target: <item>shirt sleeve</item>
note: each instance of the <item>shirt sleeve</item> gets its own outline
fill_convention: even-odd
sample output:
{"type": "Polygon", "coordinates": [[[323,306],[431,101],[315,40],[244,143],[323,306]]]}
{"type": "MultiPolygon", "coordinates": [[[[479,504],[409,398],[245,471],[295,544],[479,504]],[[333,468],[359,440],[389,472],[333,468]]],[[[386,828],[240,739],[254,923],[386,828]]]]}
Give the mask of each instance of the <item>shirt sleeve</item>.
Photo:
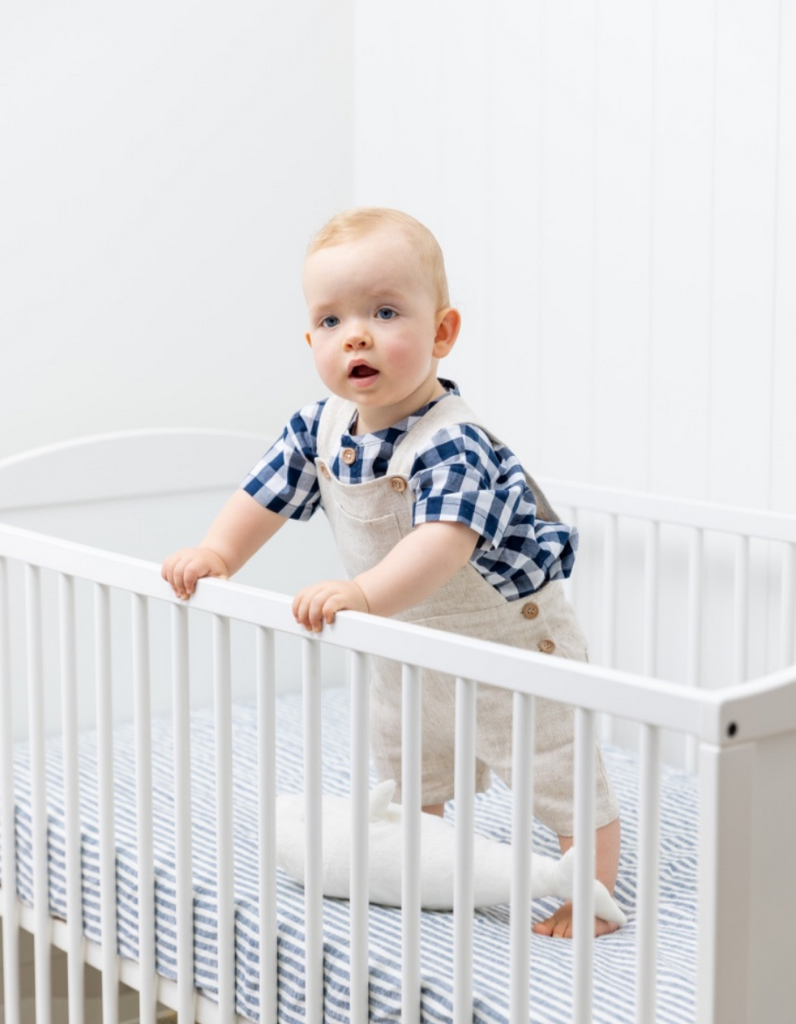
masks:
{"type": "Polygon", "coordinates": [[[522,501],[526,514],[528,490],[522,468],[514,455],[506,449],[496,452],[488,436],[480,428],[466,424],[440,430],[435,434],[428,448],[418,454],[411,471],[410,484],[416,499],[413,508],[413,525],[436,521],[462,522],[480,535],[479,548],[483,550],[500,546],[507,529],[522,501]]]}
{"type": "Polygon", "coordinates": [[[315,464],[318,428],[324,400],[298,411],[291,419],[280,436],[242,482],[240,487],[266,508],[288,518],[307,521],[321,504],[315,464]]]}

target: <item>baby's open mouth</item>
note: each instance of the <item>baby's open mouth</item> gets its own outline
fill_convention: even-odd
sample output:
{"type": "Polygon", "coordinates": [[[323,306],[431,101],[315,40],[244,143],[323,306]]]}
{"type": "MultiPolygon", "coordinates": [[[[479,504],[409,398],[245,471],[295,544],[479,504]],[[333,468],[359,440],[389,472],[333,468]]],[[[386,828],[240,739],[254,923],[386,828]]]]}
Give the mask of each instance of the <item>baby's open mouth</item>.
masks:
{"type": "Polygon", "coordinates": [[[369,377],[375,375],[378,371],[373,368],[366,365],[356,365],[351,371],[350,376],[358,378],[369,377]]]}

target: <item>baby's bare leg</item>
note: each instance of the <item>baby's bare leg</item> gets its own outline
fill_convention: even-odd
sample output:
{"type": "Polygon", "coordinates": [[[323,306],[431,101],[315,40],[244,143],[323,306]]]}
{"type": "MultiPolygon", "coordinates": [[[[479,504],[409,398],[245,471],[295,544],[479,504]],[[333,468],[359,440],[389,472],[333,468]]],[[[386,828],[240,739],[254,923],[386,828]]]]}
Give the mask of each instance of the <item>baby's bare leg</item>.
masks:
{"type": "Polygon", "coordinates": [[[444,817],[444,811],[445,805],[443,802],[442,804],[428,805],[422,808],[423,813],[432,814],[440,817],[444,817]]]}
{"type": "MultiPolygon", "coordinates": [[[[595,877],[604,884],[612,895],[616,881],[618,869],[621,831],[619,818],[596,831],[595,877]]],[[[556,937],[572,937],[572,902],[566,902],[549,918],[533,926],[534,933],[556,937]]],[[[617,930],[619,925],[596,918],[595,923],[595,935],[600,936],[617,930]]],[[[560,847],[563,855],[573,844],[572,837],[559,836],[560,847]]]]}

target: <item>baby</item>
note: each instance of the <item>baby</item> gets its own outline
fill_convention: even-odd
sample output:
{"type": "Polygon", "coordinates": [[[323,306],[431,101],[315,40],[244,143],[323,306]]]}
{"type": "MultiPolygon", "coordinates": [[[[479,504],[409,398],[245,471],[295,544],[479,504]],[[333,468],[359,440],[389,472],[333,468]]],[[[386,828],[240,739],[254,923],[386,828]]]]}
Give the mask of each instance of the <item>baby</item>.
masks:
{"type": "MultiPolygon", "coordinates": [[[[308,342],[320,377],[332,396],[301,409],[223,509],[198,547],[179,550],[164,562],[163,575],[181,599],[190,598],[200,577],[231,577],[290,518],[305,520],[323,506],[350,579],[322,581],[297,592],[292,605],[295,618],[308,630],[319,631],[343,609],[389,616],[567,658],[586,660],[586,643],[559,581],[571,574],[577,542],[575,531],[559,521],[511,451],[489,432],[463,401],[454,383],[437,377],[438,362],[452,351],[460,329],[460,313],[450,305],[443,256],[434,236],[414,218],[394,210],[363,207],[334,217],[313,239],[304,264],[303,285],[309,313],[308,342]]],[[[568,706],[536,699],[535,815],[557,833],[563,853],[573,844],[574,711],[568,706]]],[[[450,676],[423,672],[423,810],[439,815],[454,792],[454,689],[450,676]]],[[[476,789],[488,789],[492,770],[511,786],[512,692],[483,686],[477,697],[476,789]]],[[[379,777],[401,779],[400,665],[374,658],[371,705],[371,741],[379,777]]],[[[596,875],[611,893],[616,881],[620,836],[619,810],[597,749],[596,875]]],[[[572,906],[568,903],[534,929],[542,935],[572,936],[572,906]]],[[[618,926],[597,919],[597,936],[618,926]]]]}

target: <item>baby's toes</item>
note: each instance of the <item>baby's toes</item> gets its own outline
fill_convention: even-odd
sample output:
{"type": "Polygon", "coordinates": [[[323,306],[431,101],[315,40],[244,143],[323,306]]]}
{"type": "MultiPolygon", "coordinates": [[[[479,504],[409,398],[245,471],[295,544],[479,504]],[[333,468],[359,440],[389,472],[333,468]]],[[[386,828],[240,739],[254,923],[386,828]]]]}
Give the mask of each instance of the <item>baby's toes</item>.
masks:
{"type": "Polygon", "coordinates": [[[537,934],[558,938],[570,938],[572,934],[572,919],[571,904],[565,904],[550,917],[539,923],[533,927],[533,931],[537,934]]]}
{"type": "MultiPolygon", "coordinates": [[[[562,906],[555,914],[532,927],[535,934],[558,938],[573,938],[573,916],[571,904],[567,903],[562,906]]],[[[594,922],[595,927],[594,934],[596,938],[613,932],[619,929],[620,925],[595,917],[594,922]]]]}
{"type": "Polygon", "coordinates": [[[613,922],[609,922],[599,918],[595,918],[595,937],[599,937],[603,935],[609,934],[619,930],[620,926],[618,923],[613,922]]]}

